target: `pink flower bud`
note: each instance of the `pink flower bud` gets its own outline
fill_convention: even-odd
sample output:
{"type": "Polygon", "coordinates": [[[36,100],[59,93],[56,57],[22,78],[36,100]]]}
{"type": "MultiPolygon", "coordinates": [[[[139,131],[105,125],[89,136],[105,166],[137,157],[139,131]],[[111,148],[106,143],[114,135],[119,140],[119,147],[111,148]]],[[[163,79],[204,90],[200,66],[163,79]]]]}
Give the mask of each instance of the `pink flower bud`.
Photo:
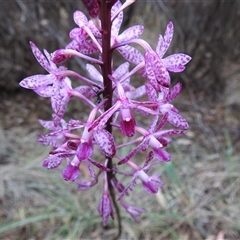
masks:
{"type": "Polygon", "coordinates": [[[108,221],[109,216],[111,216],[113,220],[114,219],[114,215],[112,205],[108,194],[107,193],[103,193],[102,197],[98,206],[98,211],[101,216],[103,220],[103,226],[106,226],[108,221]]]}

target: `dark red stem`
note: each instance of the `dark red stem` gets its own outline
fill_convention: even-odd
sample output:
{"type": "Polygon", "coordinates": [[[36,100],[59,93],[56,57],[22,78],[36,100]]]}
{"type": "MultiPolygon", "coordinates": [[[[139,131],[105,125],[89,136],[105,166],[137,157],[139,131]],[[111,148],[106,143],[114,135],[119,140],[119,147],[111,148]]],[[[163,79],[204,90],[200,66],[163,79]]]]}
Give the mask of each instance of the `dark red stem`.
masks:
{"type": "MultiPolygon", "coordinates": [[[[112,62],[111,39],[111,9],[114,4],[117,0],[99,0],[100,10],[101,27],[102,35],[102,58],[103,64],[101,67],[103,79],[104,86],[103,97],[107,100],[104,107],[105,111],[112,107],[112,98],[113,94],[112,83],[108,76],[112,74],[112,62]]],[[[115,209],[117,217],[119,229],[118,234],[115,239],[119,238],[121,234],[121,221],[119,209],[115,197],[115,193],[112,184],[112,180],[114,176],[113,171],[109,171],[107,174],[109,190],[109,193],[115,209]]],[[[112,119],[111,117],[106,124],[106,130],[112,134],[112,127],[111,123],[112,119]]],[[[107,168],[112,169],[113,167],[112,158],[108,158],[107,168]]]]}

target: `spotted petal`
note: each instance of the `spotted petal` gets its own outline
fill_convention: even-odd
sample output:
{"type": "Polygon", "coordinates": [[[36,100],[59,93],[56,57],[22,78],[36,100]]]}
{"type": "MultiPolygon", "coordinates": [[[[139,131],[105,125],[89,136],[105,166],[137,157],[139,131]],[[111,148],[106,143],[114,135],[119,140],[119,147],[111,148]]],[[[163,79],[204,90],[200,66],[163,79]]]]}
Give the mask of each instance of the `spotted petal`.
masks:
{"type": "Polygon", "coordinates": [[[129,72],[129,68],[130,64],[128,62],[124,62],[126,63],[121,64],[114,72],[112,76],[116,79],[119,80],[126,74],[129,72]]]}
{"type": "Polygon", "coordinates": [[[44,97],[51,97],[53,92],[53,87],[49,85],[49,86],[40,87],[36,89],[33,89],[35,93],[36,92],[39,96],[44,97]]]}
{"type": "Polygon", "coordinates": [[[51,72],[51,68],[49,63],[47,59],[37,47],[34,43],[30,41],[30,46],[35,57],[39,63],[46,71],[50,73],[51,72]]]}
{"type": "Polygon", "coordinates": [[[97,81],[102,83],[103,82],[103,78],[99,71],[92,65],[90,64],[86,64],[86,68],[88,72],[92,79],[96,80],[97,81]]]}
{"type": "Polygon", "coordinates": [[[103,222],[103,226],[106,226],[108,221],[109,216],[111,216],[113,220],[114,216],[114,214],[111,201],[108,195],[107,194],[103,194],[103,195],[100,202],[98,206],[98,211],[102,218],[103,222]]]}
{"type": "Polygon", "coordinates": [[[182,84],[180,83],[178,83],[172,87],[169,91],[166,97],[166,101],[169,102],[173,101],[180,93],[180,92],[182,88],[182,84]]]}
{"type": "Polygon", "coordinates": [[[94,131],[94,138],[97,144],[105,156],[109,157],[113,157],[116,153],[116,147],[115,145],[113,136],[107,131],[103,129],[99,131],[94,131]]]}
{"type": "Polygon", "coordinates": [[[168,121],[174,126],[186,129],[190,128],[189,127],[188,123],[185,118],[184,118],[179,114],[171,110],[167,113],[169,114],[168,117],[168,121]]]}
{"type": "Polygon", "coordinates": [[[174,26],[172,22],[169,22],[166,28],[166,30],[163,38],[160,34],[159,39],[159,41],[157,46],[156,51],[160,58],[162,58],[168,49],[171,43],[173,36],[174,30],[174,26]]]}
{"type": "Polygon", "coordinates": [[[174,72],[182,72],[185,68],[184,64],[185,66],[191,59],[191,57],[185,54],[179,53],[181,54],[175,54],[171,55],[164,59],[162,59],[163,64],[165,68],[169,71],[174,72]]]}
{"type": "Polygon", "coordinates": [[[142,55],[138,50],[133,47],[126,45],[124,46],[118,47],[117,49],[122,56],[128,61],[137,65],[138,64],[144,61],[144,59],[142,55]]]}
{"type": "Polygon", "coordinates": [[[129,41],[133,39],[135,39],[139,37],[143,32],[144,30],[144,26],[140,25],[136,25],[138,26],[133,26],[127,29],[122,33],[118,36],[118,43],[129,41]]]}
{"type": "Polygon", "coordinates": [[[42,75],[38,74],[40,75],[35,75],[28,77],[24,79],[19,83],[21,87],[23,87],[29,89],[35,89],[43,87],[53,83],[54,77],[52,74],[44,75],[42,75]]]}
{"type": "Polygon", "coordinates": [[[43,165],[45,167],[49,169],[57,168],[61,163],[62,162],[62,158],[58,156],[54,155],[50,156],[44,160],[43,165]]]}
{"type": "Polygon", "coordinates": [[[163,65],[158,55],[153,51],[149,51],[145,53],[145,64],[147,76],[149,81],[155,89],[155,90],[160,91],[160,86],[158,86],[158,84],[162,85],[164,87],[169,87],[170,83],[170,77],[168,72],[164,66],[163,65]]]}
{"type": "Polygon", "coordinates": [[[84,26],[88,24],[88,20],[86,16],[80,11],[75,11],[73,16],[74,20],[75,23],[80,27],[84,26]]]}
{"type": "MultiPolygon", "coordinates": [[[[119,32],[123,19],[123,12],[121,11],[115,19],[112,24],[112,31],[111,29],[112,36],[117,36],[119,32]]],[[[120,1],[117,1],[113,6],[111,10],[111,17],[113,16],[122,5],[120,1]]]]}

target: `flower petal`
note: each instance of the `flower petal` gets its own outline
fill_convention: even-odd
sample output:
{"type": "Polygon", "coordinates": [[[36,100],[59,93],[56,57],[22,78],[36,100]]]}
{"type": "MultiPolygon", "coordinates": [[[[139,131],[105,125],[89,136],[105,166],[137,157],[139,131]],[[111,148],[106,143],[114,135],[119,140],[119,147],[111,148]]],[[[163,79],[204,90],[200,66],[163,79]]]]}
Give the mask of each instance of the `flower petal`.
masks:
{"type": "Polygon", "coordinates": [[[79,191],[80,190],[86,190],[93,186],[94,186],[98,183],[97,179],[96,181],[90,181],[83,180],[75,182],[77,183],[79,191]]]}
{"type": "Polygon", "coordinates": [[[70,99],[70,96],[66,95],[68,96],[63,97],[61,100],[61,102],[57,111],[56,113],[55,111],[53,122],[54,120],[54,125],[57,126],[63,117],[67,108],[67,105],[70,99]]]}
{"type": "Polygon", "coordinates": [[[94,20],[90,20],[88,23],[88,26],[93,34],[93,35],[98,37],[102,37],[102,35],[98,28],[96,26],[94,22],[94,21],[100,21],[96,19],[93,21],[94,20]]]}
{"type": "Polygon", "coordinates": [[[134,118],[132,118],[128,120],[123,120],[123,118],[120,122],[120,129],[123,134],[128,137],[132,137],[135,133],[135,130],[136,122],[134,118]]]}
{"type": "Polygon", "coordinates": [[[87,33],[84,33],[86,32],[82,29],[84,28],[80,28],[76,27],[78,28],[74,28],[69,32],[69,36],[71,40],[75,39],[76,38],[81,38],[83,40],[87,37],[87,33]]]}
{"type": "MultiPolygon", "coordinates": [[[[121,11],[112,23],[112,27],[111,32],[112,36],[117,36],[119,32],[123,19],[123,12],[121,11]]],[[[112,18],[117,11],[122,5],[120,1],[117,1],[113,6],[111,10],[111,16],[112,18]]]]}
{"type": "Polygon", "coordinates": [[[112,216],[110,217],[114,218],[113,207],[112,209],[112,204],[108,195],[108,194],[103,193],[102,197],[98,206],[98,211],[103,220],[103,226],[106,226],[108,221],[109,216],[112,216]]]}
{"type": "Polygon", "coordinates": [[[110,117],[120,108],[121,104],[120,100],[119,102],[118,100],[111,108],[106,111],[90,125],[89,130],[90,131],[91,131],[96,128],[99,130],[102,129],[110,117]]]}
{"type": "Polygon", "coordinates": [[[96,179],[96,175],[94,170],[91,164],[90,165],[90,161],[87,160],[86,163],[89,173],[89,174],[95,183],[96,179]]]}
{"type": "Polygon", "coordinates": [[[136,25],[138,26],[133,26],[127,29],[122,33],[118,36],[117,41],[119,43],[130,41],[130,40],[138,38],[143,32],[144,30],[144,26],[140,25],[136,25]]]}
{"type": "MultiPolygon", "coordinates": [[[[140,175],[139,173],[139,177],[142,181],[143,187],[145,191],[151,194],[156,194],[158,192],[159,188],[163,186],[163,182],[160,180],[159,176],[155,175],[152,176],[148,176],[146,180],[144,175],[143,179],[142,176],[143,172],[144,173],[142,170],[140,175]]],[[[146,172],[145,174],[147,175],[146,172]]]]}
{"type": "Polygon", "coordinates": [[[49,63],[47,59],[41,52],[34,43],[30,41],[30,46],[35,57],[39,63],[47,72],[51,73],[51,68],[49,63]]]}
{"type": "Polygon", "coordinates": [[[60,94],[60,86],[58,85],[54,85],[52,89],[51,104],[52,108],[55,113],[57,113],[59,109],[61,106],[62,96],[60,94]]]}
{"type": "Polygon", "coordinates": [[[153,135],[157,138],[162,137],[174,135],[179,135],[184,133],[188,130],[183,129],[185,130],[169,129],[171,130],[164,130],[157,132],[153,133],[152,135],[153,135]]]}
{"type": "Polygon", "coordinates": [[[145,143],[145,141],[142,141],[139,145],[132,150],[129,154],[118,162],[118,165],[121,165],[125,163],[131,159],[137,152],[141,150],[142,147],[145,143]]]}
{"type": "Polygon", "coordinates": [[[137,65],[138,64],[144,61],[143,55],[136,49],[135,48],[128,45],[123,46],[117,48],[117,49],[122,56],[128,61],[137,65]]]}
{"type": "Polygon", "coordinates": [[[123,76],[129,72],[129,68],[130,64],[127,62],[124,63],[119,66],[118,67],[114,72],[112,75],[115,79],[120,80],[123,76]]]}
{"type": "Polygon", "coordinates": [[[36,88],[38,89],[33,89],[33,91],[37,93],[39,96],[44,97],[51,97],[53,92],[53,86],[43,86],[45,87],[36,88]]]}
{"type": "Polygon", "coordinates": [[[74,91],[76,91],[80,93],[90,99],[91,98],[97,97],[96,96],[96,91],[94,91],[91,87],[87,86],[79,86],[75,88],[74,87],[74,91]]]}
{"type": "Polygon", "coordinates": [[[163,128],[167,121],[168,117],[168,113],[165,113],[159,123],[155,130],[155,132],[157,132],[161,130],[163,128]]]}
{"type": "Polygon", "coordinates": [[[80,11],[75,11],[73,15],[74,22],[80,27],[85,26],[88,24],[88,20],[84,13],[83,13],[80,11]]]}
{"type": "MultiPolygon", "coordinates": [[[[81,53],[86,55],[91,54],[95,54],[93,53],[99,52],[99,50],[95,43],[94,43],[92,39],[86,39],[85,41],[77,43],[80,45],[78,45],[78,49],[75,50],[77,50],[81,53]]],[[[98,40],[98,41],[101,46],[101,40],[98,40]]]]}
{"type": "Polygon", "coordinates": [[[92,65],[90,64],[86,64],[86,68],[88,72],[92,79],[101,83],[103,82],[103,78],[99,71],[92,65]]]}
{"type": "Polygon", "coordinates": [[[146,83],[145,85],[147,94],[150,101],[155,102],[157,101],[157,93],[155,89],[152,85],[153,84],[146,83]]]}
{"type": "Polygon", "coordinates": [[[171,156],[168,152],[163,149],[159,148],[153,148],[154,155],[157,159],[157,160],[166,162],[170,161],[171,157],[171,156]]]}
{"type": "Polygon", "coordinates": [[[53,121],[47,121],[39,119],[38,121],[43,127],[48,129],[52,131],[60,130],[62,128],[58,126],[59,127],[55,127],[53,123],[53,121]]]}
{"type": "Polygon", "coordinates": [[[168,113],[169,113],[168,117],[168,121],[174,126],[186,129],[190,128],[189,127],[188,123],[185,118],[184,118],[179,114],[175,112],[170,110],[168,113]]]}
{"type": "Polygon", "coordinates": [[[103,171],[110,171],[108,168],[96,161],[90,158],[88,158],[89,163],[90,162],[97,167],[103,171]]]}
{"type": "Polygon", "coordinates": [[[116,153],[116,148],[113,136],[107,131],[103,129],[102,130],[93,132],[94,138],[96,142],[96,143],[101,150],[104,155],[112,158],[116,153]]]}
{"type": "Polygon", "coordinates": [[[182,88],[182,84],[180,83],[178,83],[172,87],[169,91],[166,97],[166,101],[169,102],[173,101],[180,93],[180,92],[182,88]]]}
{"type": "Polygon", "coordinates": [[[118,198],[118,200],[121,200],[124,195],[127,195],[128,197],[129,193],[128,194],[129,190],[132,191],[134,186],[135,186],[137,182],[136,181],[138,176],[138,172],[136,172],[133,176],[132,180],[131,181],[128,186],[124,189],[118,198]]]}
{"type": "Polygon", "coordinates": [[[141,208],[139,208],[132,206],[128,205],[122,201],[120,203],[136,222],[139,222],[139,218],[138,220],[139,215],[140,215],[145,212],[146,212],[146,210],[141,208]]]}
{"type": "Polygon", "coordinates": [[[73,166],[70,164],[63,170],[62,174],[63,178],[67,181],[73,181],[78,177],[80,172],[79,167],[80,166],[73,166]]]}
{"type": "Polygon", "coordinates": [[[59,155],[50,155],[49,157],[44,160],[43,165],[45,167],[48,169],[50,169],[57,168],[61,163],[63,158],[58,156],[59,155]]]}
{"type": "Polygon", "coordinates": [[[149,51],[145,53],[145,64],[147,76],[149,81],[153,86],[156,90],[160,92],[160,86],[158,86],[158,84],[162,85],[164,87],[169,87],[170,85],[170,77],[168,72],[164,66],[163,65],[158,55],[153,51],[149,51]]]}
{"type": "Polygon", "coordinates": [[[173,36],[174,30],[174,26],[172,22],[169,22],[166,28],[165,33],[163,39],[161,35],[160,34],[159,41],[156,51],[158,54],[160,58],[162,58],[164,54],[165,54],[169,47],[171,43],[173,36]]]}
{"type": "Polygon", "coordinates": [[[185,54],[179,53],[181,54],[175,54],[171,55],[164,59],[162,59],[163,64],[165,68],[169,71],[174,72],[181,72],[185,69],[184,65],[186,65],[191,59],[191,57],[185,54]]]}
{"type": "Polygon", "coordinates": [[[22,87],[29,89],[35,89],[43,87],[53,83],[54,77],[52,74],[42,75],[38,74],[40,75],[34,75],[26,78],[22,80],[19,84],[22,87]]]}
{"type": "MultiPolygon", "coordinates": [[[[126,97],[128,97],[130,99],[136,99],[141,97],[145,95],[146,93],[146,89],[144,85],[141,86],[137,88],[132,90],[126,91],[126,97]]],[[[125,85],[124,88],[125,90],[125,85]]]]}
{"type": "Polygon", "coordinates": [[[93,146],[92,142],[88,143],[89,142],[80,142],[80,143],[76,152],[76,154],[79,160],[82,161],[89,158],[89,156],[90,158],[93,152],[93,146]]]}

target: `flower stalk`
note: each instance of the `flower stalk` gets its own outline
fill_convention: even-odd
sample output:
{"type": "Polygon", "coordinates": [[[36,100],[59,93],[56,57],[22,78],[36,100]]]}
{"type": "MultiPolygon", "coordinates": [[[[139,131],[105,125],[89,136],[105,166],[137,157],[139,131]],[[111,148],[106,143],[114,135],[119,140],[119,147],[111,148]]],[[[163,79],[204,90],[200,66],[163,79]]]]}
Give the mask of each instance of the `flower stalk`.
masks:
{"type": "MultiPolygon", "coordinates": [[[[104,109],[106,111],[112,107],[112,101],[113,93],[112,82],[109,77],[112,73],[112,61],[111,38],[111,28],[112,24],[111,19],[111,9],[116,0],[107,1],[101,0],[100,3],[100,17],[101,21],[102,41],[102,60],[104,64],[101,65],[104,89],[103,90],[103,98],[107,100],[105,104],[104,109]]],[[[113,178],[113,171],[106,172],[107,176],[108,188],[114,208],[116,212],[118,223],[118,233],[115,239],[118,239],[121,235],[122,228],[121,225],[121,220],[119,208],[116,202],[115,192],[111,182],[113,178]]],[[[105,129],[110,133],[112,133],[112,124],[111,126],[112,116],[107,121],[105,129]]],[[[112,158],[107,157],[107,168],[112,170],[113,166],[112,158]]]]}
{"type": "Polygon", "coordinates": [[[54,169],[62,164],[66,164],[61,176],[67,181],[71,181],[77,185],[79,190],[86,190],[99,184],[99,175],[104,175],[104,179],[102,196],[98,206],[98,211],[103,220],[103,225],[106,226],[110,216],[117,219],[119,228],[115,240],[121,236],[121,209],[125,210],[135,221],[139,221],[140,215],[144,213],[145,209],[128,205],[123,198],[130,197],[130,192],[139,180],[143,188],[148,194],[156,194],[164,185],[159,175],[152,174],[148,171],[154,171],[157,165],[163,164],[171,160],[171,156],[166,149],[171,141],[170,136],[183,134],[188,130],[189,126],[186,120],[174,106],[172,102],[179,94],[182,87],[180,83],[172,87],[170,72],[180,72],[184,70],[186,65],[191,59],[188,55],[179,53],[163,58],[168,49],[173,37],[174,27],[173,22],[169,23],[163,36],[159,35],[156,51],[147,41],[140,38],[145,28],[140,25],[133,26],[119,33],[123,18],[123,10],[136,1],[128,0],[123,4],[118,0],[82,0],[91,18],[90,20],[80,11],[76,11],[73,16],[75,23],[79,26],[69,31],[70,41],[63,49],[59,49],[50,54],[45,50],[41,52],[34,43],[30,42],[31,50],[39,63],[48,73],[44,75],[40,74],[27,77],[20,82],[20,86],[33,90],[42,97],[50,98],[53,112],[51,121],[39,120],[40,124],[49,130],[48,134],[39,134],[39,142],[44,145],[53,147],[48,156],[43,162],[43,166],[48,169],[54,169]],[[64,117],[66,109],[72,98],[76,98],[87,105],[89,114],[88,118],[65,121],[64,117]],[[89,77],[83,76],[78,73],[58,65],[73,57],[79,57],[87,61],[86,68],[89,77]],[[135,87],[131,83],[131,78],[136,72],[140,74],[145,81],[141,86],[135,87]],[[113,55],[117,50],[126,61],[115,68],[113,55]],[[83,165],[87,166],[90,181],[81,174],[83,165]],[[143,125],[139,120],[139,115],[149,119],[148,125],[143,125]],[[131,46],[132,43],[137,44],[142,48],[143,53],[131,46]],[[72,82],[76,80],[79,86],[72,88],[72,82]],[[142,160],[136,159],[137,153],[141,153],[142,160]],[[96,150],[99,157],[95,160],[96,150]],[[173,126],[170,130],[167,123],[173,126]],[[140,98],[145,96],[145,101],[140,98]]]}

